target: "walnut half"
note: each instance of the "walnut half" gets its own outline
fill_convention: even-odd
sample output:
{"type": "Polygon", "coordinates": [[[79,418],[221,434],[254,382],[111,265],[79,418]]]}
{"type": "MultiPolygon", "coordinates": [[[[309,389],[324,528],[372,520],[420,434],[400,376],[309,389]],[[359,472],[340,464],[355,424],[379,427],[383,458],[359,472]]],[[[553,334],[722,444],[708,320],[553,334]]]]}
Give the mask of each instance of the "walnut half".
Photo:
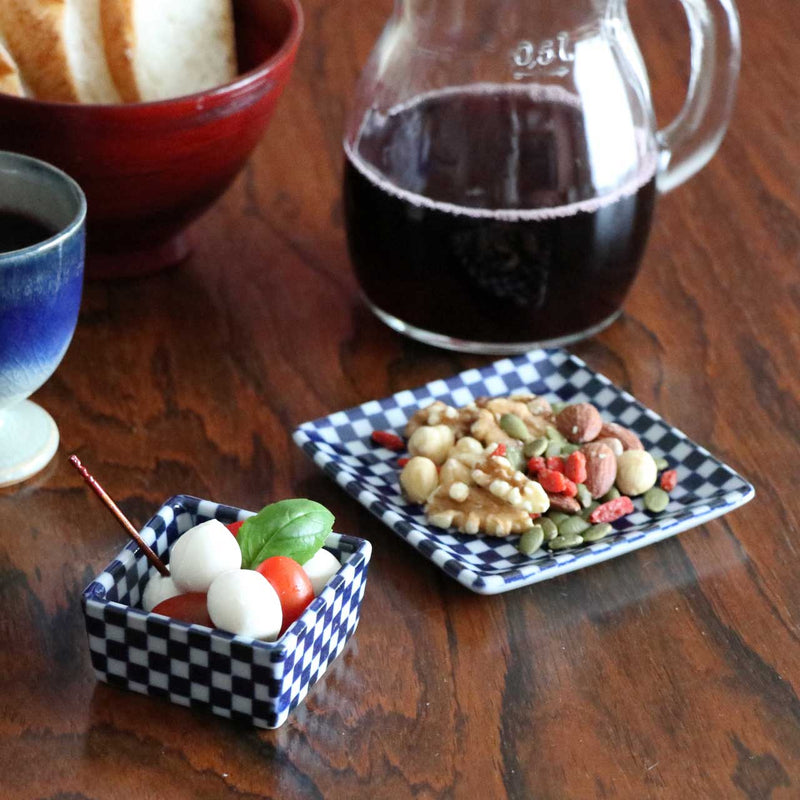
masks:
{"type": "Polygon", "coordinates": [[[522,420],[532,437],[544,436],[547,428],[552,421],[552,416],[548,402],[531,394],[512,398],[480,398],[475,402],[478,408],[477,417],[470,429],[471,435],[483,443],[507,443],[515,441],[498,425],[503,414],[514,414],[522,420]],[[531,408],[536,408],[540,413],[534,413],[531,408]]]}
{"type": "Polygon", "coordinates": [[[468,406],[459,409],[448,405],[438,399],[427,407],[417,410],[408,421],[405,432],[407,437],[411,437],[417,429],[423,426],[429,426],[446,425],[452,429],[456,439],[468,434],[469,430],[477,415],[477,408],[473,406],[468,406]]]}
{"type": "Polygon", "coordinates": [[[531,527],[531,513],[542,514],[549,506],[549,497],[538,483],[529,479],[521,472],[515,471],[508,460],[501,456],[488,455],[479,461],[469,475],[469,482],[464,481],[464,469],[448,471],[443,468],[439,487],[431,495],[425,508],[428,520],[433,526],[445,528],[452,526],[464,533],[473,534],[481,532],[496,536],[507,536],[514,533],[521,533],[531,527]],[[468,489],[466,495],[463,486],[468,489]]]}

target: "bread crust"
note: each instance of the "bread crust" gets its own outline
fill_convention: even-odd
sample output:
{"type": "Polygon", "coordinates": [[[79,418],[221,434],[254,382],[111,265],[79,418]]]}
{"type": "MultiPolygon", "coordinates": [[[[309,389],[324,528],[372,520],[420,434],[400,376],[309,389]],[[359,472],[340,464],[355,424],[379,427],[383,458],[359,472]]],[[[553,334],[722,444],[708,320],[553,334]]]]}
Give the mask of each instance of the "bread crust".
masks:
{"type": "Polygon", "coordinates": [[[0,93],[21,97],[25,95],[17,66],[10,54],[0,41],[0,93]]]}
{"type": "Polygon", "coordinates": [[[60,102],[79,102],[78,88],[74,80],[68,58],[64,33],[67,0],[1,0],[0,5],[0,27],[3,31],[10,53],[17,65],[23,82],[37,99],[60,102]]]}
{"type": "Polygon", "coordinates": [[[104,47],[111,76],[123,102],[142,102],[133,64],[133,57],[136,45],[136,35],[133,14],[134,0],[101,0],[101,25],[104,47]]]}

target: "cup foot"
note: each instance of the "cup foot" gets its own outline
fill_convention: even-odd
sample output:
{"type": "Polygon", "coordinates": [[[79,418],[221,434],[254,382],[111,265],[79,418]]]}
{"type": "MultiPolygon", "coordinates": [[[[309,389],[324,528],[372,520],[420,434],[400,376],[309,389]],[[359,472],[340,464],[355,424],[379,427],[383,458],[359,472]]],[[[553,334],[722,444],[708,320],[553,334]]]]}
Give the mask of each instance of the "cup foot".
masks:
{"type": "Polygon", "coordinates": [[[593,336],[612,324],[621,315],[621,308],[597,324],[577,332],[559,337],[531,341],[513,342],[485,342],[464,340],[425,330],[405,322],[380,308],[364,297],[367,305],[378,318],[392,329],[409,337],[429,345],[454,351],[490,355],[510,355],[521,354],[540,348],[562,347],[593,336]]]}
{"type": "Polygon", "coordinates": [[[57,450],[59,442],[59,433],[56,424],[48,412],[33,402],[26,400],[0,411],[0,487],[8,486],[26,480],[40,471],[51,461],[57,450]]]}
{"type": "Polygon", "coordinates": [[[86,257],[86,277],[92,279],[107,279],[139,277],[155,273],[177,264],[187,258],[192,249],[189,237],[183,232],[163,242],[150,246],[146,245],[136,248],[129,248],[115,252],[99,250],[89,239],[86,257]]]}

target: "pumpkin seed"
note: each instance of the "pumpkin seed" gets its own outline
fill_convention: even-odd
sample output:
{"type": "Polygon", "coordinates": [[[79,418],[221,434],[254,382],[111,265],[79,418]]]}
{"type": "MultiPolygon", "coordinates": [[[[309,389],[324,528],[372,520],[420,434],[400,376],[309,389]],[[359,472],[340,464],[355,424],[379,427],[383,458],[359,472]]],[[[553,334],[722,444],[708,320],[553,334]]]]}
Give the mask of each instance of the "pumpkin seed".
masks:
{"type": "Polygon", "coordinates": [[[549,550],[562,550],[574,547],[582,544],[584,540],[581,535],[573,534],[569,535],[559,535],[548,543],[549,550]]]}
{"type": "Polygon", "coordinates": [[[619,498],[621,495],[619,491],[616,486],[612,486],[610,490],[601,498],[602,502],[606,502],[615,499],[619,498]]]}
{"type": "Polygon", "coordinates": [[[551,409],[553,414],[557,416],[563,409],[569,405],[569,403],[561,401],[551,402],[551,409]]]}
{"type": "Polygon", "coordinates": [[[652,451],[648,451],[648,453],[653,459],[659,471],[668,468],[668,463],[666,459],[662,457],[658,456],[652,451]]]}
{"type": "Polygon", "coordinates": [[[545,456],[548,458],[560,455],[561,451],[562,443],[555,441],[550,441],[545,452],[545,456]]]}
{"type": "Polygon", "coordinates": [[[558,531],[560,536],[564,536],[581,534],[591,527],[590,523],[579,516],[570,516],[558,525],[558,531]]]}
{"type": "Polygon", "coordinates": [[[532,437],[527,427],[523,421],[518,415],[511,413],[506,413],[501,416],[499,424],[503,431],[510,436],[523,442],[529,442],[532,437]]]}
{"type": "Polygon", "coordinates": [[[568,442],[563,435],[553,426],[548,425],[546,428],[546,435],[548,439],[552,442],[558,442],[562,446],[568,442]]]}
{"type": "Polygon", "coordinates": [[[570,444],[563,445],[561,449],[560,455],[564,456],[568,456],[580,449],[579,445],[568,443],[570,444]]]}
{"type": "Polygon", "coordinates": [[[526,463],[522,447],[519,443],[514,442],[506,445],[506,457],[514,470],[522,470],[526,463]]]}
{"type": "Polygon", "coordinates": [[[557,525],[569,518],[570,515],[560,511],[556,510],[551,510],[547,512],[547,516],[557,525]]]}
{"type": "Polygon", "coordinates": [[[643,500],[645,508],[649,511],[655,513],[659,513],[665,510],[669,503],[669,496],[667,492],[657,487],[653,487],[644,494],[643,500]]]}
{"type": "Polygon", "coordinates": [[[589,506],[588,506],[580,512],[581,518],[587,520],[591,514],[600,504],[600,503],[596,501],[592,501],[589,506]]]}
{"type": "Polygon", "coordinates": [[[526,555],[531,555],[537,551],[542,546],[545,536],[542,526],[538,525],[534,525],[521,536],[517,546],[519,551],[526,555]]]}
{"type": "Polygon", "coordinates": [[[577,484],[577,498],[581,505],[584,509],[588,508],[592,503],[592,497],[590,492],[584,484],[577,484]]]}
{"type": "Polygon", "coordinates": [[[548,517],[539,517],[538,523],[542,529],[546,540],[549,541],[555,538],[558,534],[558,529],[556,523],[548,517]]]}
{"type": "Polygon", "coordinates": [[[526,458],[538,457],[544,454],[548,447],[549,443],[548,439],[545,437],[538,437],[525,443],[523,451],[526,458]]]}
{"type": "Polygon", "coordinates": [[[582,534],[585,542],[596,542],[606,537],[614,529],[610,523],[599,523],[593,525],[582,534]]]}

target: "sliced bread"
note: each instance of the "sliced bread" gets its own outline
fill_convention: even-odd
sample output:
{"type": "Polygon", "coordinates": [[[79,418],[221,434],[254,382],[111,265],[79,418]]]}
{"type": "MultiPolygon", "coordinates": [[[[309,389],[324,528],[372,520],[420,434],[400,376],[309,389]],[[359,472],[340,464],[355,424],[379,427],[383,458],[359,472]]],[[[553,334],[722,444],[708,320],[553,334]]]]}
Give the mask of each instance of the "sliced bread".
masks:
{"type": "Polygon", "coordinates": [[[0,5],[0,22],[8,47],[32,95],[38,99],[65,102],[79,102],[77,86],[69,66],[64,33],[64,20],[66,13],[66,0],[1,0],[0,5]]]}
{"type": "Polygon", "coordinates": [[[100,25],[100,4],[106,0],[0,0],[0,26],[6,38],[10,52],[18,64],[23,80],[36,99],[64,102],[106,103],[119,102],[119,95],[111,78],[102,44],[100,25]]]}
{"type": "Polygon", "coordinates": [[[0,40],[0,93],[17,96],[24,96],[25,94],[20,78],[19,72],[16,64],[10,54],[0,40]]]}
{"type": "Polygon", "coordinates": [[[232,0],[103,0],[101,18],[105,48],[112,76],[124,102],[155,101],[190,94],[227,83],[236,76],[236,59],[232,0]]]}

